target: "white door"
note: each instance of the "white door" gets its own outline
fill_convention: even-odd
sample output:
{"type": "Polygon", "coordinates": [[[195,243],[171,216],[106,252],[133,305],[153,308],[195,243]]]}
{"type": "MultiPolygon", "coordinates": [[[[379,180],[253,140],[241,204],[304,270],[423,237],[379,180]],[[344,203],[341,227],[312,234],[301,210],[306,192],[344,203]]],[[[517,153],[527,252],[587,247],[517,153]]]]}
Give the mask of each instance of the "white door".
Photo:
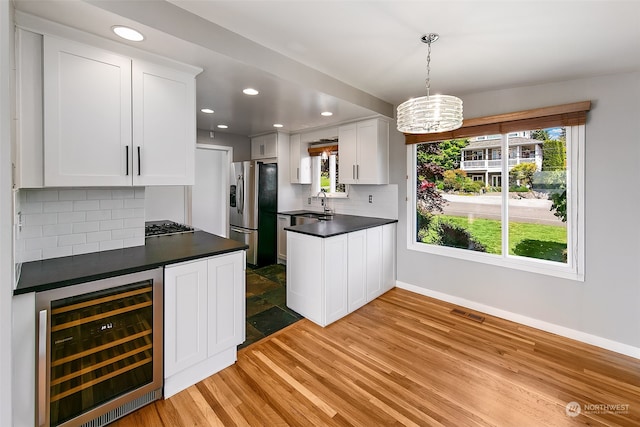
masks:
{"type": "Polygon", "coordinates": [[[200,144],[196,150],[195,171],[195,183],[192,187],[192,225],[201,230],[224,237],[228,237],[228,208],[229,192],[228,173],[231,155],[230,151],[223,149],[205,148],[200,144]]]}

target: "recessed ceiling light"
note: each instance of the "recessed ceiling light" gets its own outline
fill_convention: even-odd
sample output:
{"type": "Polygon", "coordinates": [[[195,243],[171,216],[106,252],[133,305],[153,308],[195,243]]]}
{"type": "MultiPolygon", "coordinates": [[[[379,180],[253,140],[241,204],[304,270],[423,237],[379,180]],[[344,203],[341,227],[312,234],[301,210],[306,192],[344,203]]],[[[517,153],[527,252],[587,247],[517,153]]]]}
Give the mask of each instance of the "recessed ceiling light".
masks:
{"type": "Polygon", "coordinates": [[[120,37],[130,41],[140,41],[144,40],[144,36],[138,31],[129,27],[123,26],[113,26],[112,29],[113,32],[120,37]]]}
{"type": "Polygon", "coordinates": [[[327,116],[332,116],[333,114],[332,112],[326,111],[324,112],[322,112],[321,115],[324,116],[329,117],[327,116]]]}
{"type": "Polygon", "coordinates": [[[243,90],[243,92],[244,94],[254,96],[259,94],[259,91],[255,89],[251,88],[247,88],[243,90]]]}
{"type": "Polygon", "coordinates": [[[228,127],[229,126],[222,124],[217,125],[218,128],[223,129],[227,129],[228,127]]]}
{"type": "Polygon", "coordinates": [[[277,123],[273,125],[273,126],[277,128],[281,128],[284,126],[281,124],[277,123]]]}
{"type": "Polygon", "coordinates": [[[207,108],[203,108],[202,107],[201,112],[209,114],[213,114],[214,112],[214,110],[207,108]]]}

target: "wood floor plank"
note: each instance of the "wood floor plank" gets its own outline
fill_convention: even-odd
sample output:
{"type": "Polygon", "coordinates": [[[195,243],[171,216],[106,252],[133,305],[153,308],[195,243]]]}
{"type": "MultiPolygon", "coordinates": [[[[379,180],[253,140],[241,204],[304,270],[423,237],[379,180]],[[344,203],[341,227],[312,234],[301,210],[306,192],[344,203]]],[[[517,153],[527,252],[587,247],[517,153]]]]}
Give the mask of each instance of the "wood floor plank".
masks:
{"type": "Polygon", "coordinates": [[[167,400],[155,402],[113,424],[118,427],[143,426],[191,427],[197,425],[254,426],[381,426],[394,425],[417,426],[640,426],[640,360],[481,313],[486,321],[479,323],[450,313],[457,306],[399,289],[395,289],[324,329],[304,319],[266,338],[239,351],[236,364],[167,400]],[[573,401],[580,403],[583,412],[574,417],[566,414],[566,405],[573,401]]]}

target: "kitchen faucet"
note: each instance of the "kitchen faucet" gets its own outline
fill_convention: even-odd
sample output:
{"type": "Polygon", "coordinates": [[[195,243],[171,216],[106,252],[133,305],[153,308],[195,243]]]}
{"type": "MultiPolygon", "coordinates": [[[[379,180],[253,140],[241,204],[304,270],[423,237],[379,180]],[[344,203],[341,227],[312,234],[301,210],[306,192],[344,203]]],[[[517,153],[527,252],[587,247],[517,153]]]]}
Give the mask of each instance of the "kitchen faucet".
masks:
{"type": "Polygon", "coordinates": [[[323,207],[324,214],[330,214],[331,212],[331,211],[328,206],[326,192],[322,191],[321,190],[318,194],[318,196],[321,195],[324,197],[322,204],[324,208],[323,207]]]}

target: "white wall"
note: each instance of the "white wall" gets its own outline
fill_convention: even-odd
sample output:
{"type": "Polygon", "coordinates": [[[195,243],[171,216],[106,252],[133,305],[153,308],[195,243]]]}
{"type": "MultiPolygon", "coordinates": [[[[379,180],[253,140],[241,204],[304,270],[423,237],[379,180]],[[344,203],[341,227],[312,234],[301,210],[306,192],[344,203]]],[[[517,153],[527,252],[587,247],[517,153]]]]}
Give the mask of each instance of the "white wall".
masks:
{"type": "Polygon", "coordinates": [[[585,207],[586,239],[585,282],[578,282],[446,257],[407,250],[407,215],[405,175],[407,150],[400,132],[393,131],[390,147],[392,179],[399,187],[398,283],[423,293],[466,302],[470,305],[488,308],[520,321],[622,352],[640,357],[640,233],[637,220],[640,207],[638,192],[638,171],[640,164],[640,72],[534,86],[493,91],[463,96],[464,115],[470,118],[586,100],[593,101],[586,125],[586,150],[585,207]]]}
{"type": "Polygon", "coordinates": [[[145,188],[145,217],[146,221],[151,221],[168,220],[180,223],[185,223],[185,194],[187,186],[150,186],[145,188]]]}
{"type": "Polygon", "coordinates": [[[13,10],[12,3],[7,1],[0,1],[0,426],[12,426],[12,395],[11,391],[12,377],[12,359],[11,355],[12,327],[13,256],[12,243],[12,218],[13,214],[11,182],[12,157],[11,142],[15,134],[13,122],[15,100],[14,96],[15,92],[13,69],[14,46],[13,39],[13,10]]]}
{"type": "Polygon", "coordinates": [[[250,137],[229,133],[213,131],[213,137],[211,137],[211,131],[201,129],[197,129],[197,143],[228,146],[233,148],[233,162],[246,161],[250,160],[250,137]]]}

